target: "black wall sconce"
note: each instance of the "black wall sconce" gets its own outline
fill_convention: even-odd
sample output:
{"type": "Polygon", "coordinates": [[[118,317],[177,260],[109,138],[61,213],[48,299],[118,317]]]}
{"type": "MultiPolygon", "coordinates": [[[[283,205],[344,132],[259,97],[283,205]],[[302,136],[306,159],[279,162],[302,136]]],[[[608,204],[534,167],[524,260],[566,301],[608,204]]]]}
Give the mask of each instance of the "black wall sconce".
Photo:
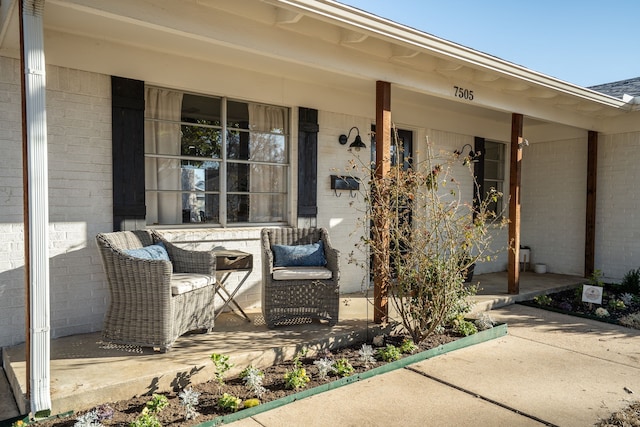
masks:
{"type": "Polygon", "coordinates": [[[474,151],[472,146],[470,144],[466,144],[459,150],[454,150],[454,154],[458,157],[464,153],[465,147],[469,147],[469,151],[467,156],[465,156],[463,160],[463,164],[466,165],[470,163],[470,162],[475,163],[479,162],[481,154],[483,154],[479,151],[474,151]]]}
{"type": "Polygon", "coordinates": [[[359,133],[359,129],[355,126],[349,130],[347,135],[343,134],[339,136],[338,140],[341,145],[345,145],[347,143],[352,131],[355,129],[357,133],[353,142],[349,146],[350,149],[354,148],[357,152],[362,148],[366,148],[366,146],[363,142],[361,138],[359,133]]]}

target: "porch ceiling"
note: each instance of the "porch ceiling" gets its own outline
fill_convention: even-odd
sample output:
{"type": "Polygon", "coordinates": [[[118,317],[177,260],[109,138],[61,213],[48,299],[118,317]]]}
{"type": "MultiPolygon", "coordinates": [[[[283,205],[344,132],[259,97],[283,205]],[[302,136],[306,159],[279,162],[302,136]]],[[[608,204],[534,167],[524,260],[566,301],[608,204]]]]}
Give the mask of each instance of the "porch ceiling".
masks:
{"type": "MultiPolygon", "coordinates": [[[[558,123],[597,131],[601,119],[625,114],[629,108],[623,101],[545,76],[530,70],[329,0],[152,0],[144,2],[125,0],[47,0],[45,10],[45,30],[50,35],[79,37],[90,41],[92,51],[76,56],[74,65],[92,71],[92,64],[106,46],[131,46],[144,50],[248,69],[256,69],[275,76],[294,75],[297,80],[341,88],[347,92],[371,93],[372,81],[384,80],[408,93],[427,95],[430,103],[455,111],[459,109],[502,119],[505,113],[517,112],[535,120],[558,123]],[[460,99],[455,96],[455,86],[474,91],[474,99],[460,99]]],[[[13,1],[2,3],[2,11],[11,11],[10,18],[0,22],[0,52],[17,51],[17,7],[7,7],[13,1]]],[[[47,47],[48,63],[66,66],[74,52],[65,51],[64,43],[51,41],[47,47]]]]}

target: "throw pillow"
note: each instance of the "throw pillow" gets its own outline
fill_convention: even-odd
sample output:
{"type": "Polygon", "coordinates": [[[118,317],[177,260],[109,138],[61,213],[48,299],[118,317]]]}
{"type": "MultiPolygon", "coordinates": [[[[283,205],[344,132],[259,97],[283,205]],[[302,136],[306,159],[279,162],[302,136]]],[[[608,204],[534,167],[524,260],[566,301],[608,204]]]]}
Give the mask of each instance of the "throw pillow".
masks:
{"type": "Polygon", "coordinates": [[[124,250],[123,252],[135,258],[143,259],[148,260],[159,260],[170,261],[168,254],[165,247],[163,243],[159,242],[159,243],[136,249],[132,249],[124,250]]]}
{"type": "Polygon", "coordinates": [[[272,245],[272,249],[275,258],[274,263],[275,267],[311,266],[326,266],[326,260],[324,254],[324,249],[322,240],[316,243],[304,245],[295,245],[291,246],[285,245],[272,245]]]}

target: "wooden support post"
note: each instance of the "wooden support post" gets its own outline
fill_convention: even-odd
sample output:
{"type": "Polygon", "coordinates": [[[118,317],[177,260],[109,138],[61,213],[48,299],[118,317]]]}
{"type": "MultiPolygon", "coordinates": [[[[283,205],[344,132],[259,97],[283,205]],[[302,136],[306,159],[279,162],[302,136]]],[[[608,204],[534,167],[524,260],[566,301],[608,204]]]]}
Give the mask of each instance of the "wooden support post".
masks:
{"type": "MultiPolygon", "coordinates": [[[[386,177],[390,170],[391,124],[391,96],[390,83],[382,81],[376,81],[376,155],[375,174],[376,178],[386,177]]],[[[384,251],[385,256],[380,253],[375,253],[373,261],[374,279],[374,322],[379,324],[388,320],[388,291],[389,285],[387,275],[381,273],[388,270],[389,261],[388,252],[384,251]]],[[[375,230],[373,238],[378,240],[385,248],[390,244],[389,231],[388,225],[384,223],[384,219],[380,219],[380,223],[374,225],[375,230]]],[[[377,203],[374,199],[371,203],[377,203]]]]}
{"type": "Polygon", "coordinates": [[[591,276],[595,270],[595,245],[596,223],[596,204],[597,174],[597,157],[598,133],[594,131],[588,131],[588,149],[587,172],[586,224],[585,237],[585,264],[584,271],[585,277],[591,276]]]}
{"type": "Polygon", "coordinates": [[[523,114],[512,113],[512,123],[510,151],[510,172],[509,231],[509,241],[511,248],[508,259],[508,294],[519,294],[519,275],[520,271],[519,258],[521,215],[521,173],[522,151],[521,144],[523,141],[523,114]]]}

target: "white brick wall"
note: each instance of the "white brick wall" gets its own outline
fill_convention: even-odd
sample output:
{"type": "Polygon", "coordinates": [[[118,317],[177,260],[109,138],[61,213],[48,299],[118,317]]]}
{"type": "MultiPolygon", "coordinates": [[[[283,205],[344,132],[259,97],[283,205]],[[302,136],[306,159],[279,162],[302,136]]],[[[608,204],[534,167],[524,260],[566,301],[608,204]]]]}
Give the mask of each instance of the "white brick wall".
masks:
{"type": "MultiPolygon", "coordinates": [[[[62,68],[47,66],[47,104],[49,171],[50,255],[51,316],[52,337],[100,330],[108,293],[94,241],[96,232],[111,229],[111,118],[110,77],[62,68]]],[[[0,200],[0,326],[0,347],[25,341],[23,218],[22,211],[22,156],[19,61],[0,56],[0,150],[4,153],[0,162],[0,200]]]]}
{"type": "MultiPolygon", "coordinates": [[[[502,229],[497,227],[491,229],[492,235],[491,247],[487,254],[494,258],[490,261],[482,261],[477,263],[474,269],[474,274],[481,274],[493,272],[503,271],[507,268],[508,255],[507,251],[508,243],[508,232],[506,228],[502,229]]],[[[459,150],[466,144],[474,145],[474,137],[470,135],[465,135],[456,133],[430,129],[427,133],[430,143],[434,145],[434,154],[437,156],[439,151],[444,151],[448,155],[455,150],[459,150]]],[[[454,176],[460,183],[460,190],[463,195],[463,200],[472,200],[473,196],[473,181],[466,166],[462,165],[462,160],[453,172],[454,176]]],[[[508,173],[506,173],[504,185],[505,193],[508,193],[508,173]]],[[[505,195],[504,203],[508,206],[508,195],[505,195]]],[[[422,145],[418,145],[418,149],[423,151],[422,145]]],[[[466,147],[465,152],[469,149],[466,147]]]]}
{"type": "Polygon", "coordinates": [[[2,155],[0,159],[0,301],[0,346],[16,343],[24,341],[25,328],[24,317],[24,244],[22,203],[22,153],[19,61],[0,57],[0,151],[2,155]]]}
{"type": "Polygon", "coordinates": [[[363,230],[359,223],[362,216],[364,203],[363,194],[354,192],[355,197],[350,197],[349,191],[338,191],[339,198],[330,187],[330,175],[344,175],[351,172],[348,161],[353,160],[358,167],[354,175],[358,175],[363,166],[368,165],[370,160],[370,131],[372,119],[328,112],[320,110],[318,119],[319,123],[318,158],[317,176],[318,188],[317,202],[318,206],[318,227],[324,227],[328,229],[332,244],[341,252],[340,267],[341,271],[340,286],[342,293],[349,293],[358,292],[368,285],[362,280],[368,276],[368,272],[360,266],[354,263],[349,263],[349,256],[352,250],[361,263],[366,257],[353,245],[363,230]],[[359,128],[361,137],[367,148],[357,152],[348,152],[348,144],[352,142],[355,135],[354,130],[347,145],[340,145],[338,141],[339,135],[346,134],[353,125],[359,128]]]}
{"type": "Polygon", "coordinates": [[[620,279],[630,270],[640,268],[640,172],[638,156],[640,152],[640,132],[611,135],[600,135],[598,150],[598,171],[596,225],[596,245],[595,268],[602,270],[605,277],[620,279]]]}
{"type": "Polygon", "coordinates": [[[584,258],[587,160],[586,133],[584,138],[531,144],[523,149],[521,216],[521,244],[531,247],[532,263],[546,263],[548,272],[563,274],[582,275],[584,271],[584,258]]]}
{"type": "Polygon", "coordinates": [[[109,76],[50,66],[47,70],[47,108],[49,155],[49,170],[51,283],[51,301],[52,337],[100,330],[108,296],[101,263],[95,244],[96,232],[112,229],[111,128],[111,89],[109,76]]]}

